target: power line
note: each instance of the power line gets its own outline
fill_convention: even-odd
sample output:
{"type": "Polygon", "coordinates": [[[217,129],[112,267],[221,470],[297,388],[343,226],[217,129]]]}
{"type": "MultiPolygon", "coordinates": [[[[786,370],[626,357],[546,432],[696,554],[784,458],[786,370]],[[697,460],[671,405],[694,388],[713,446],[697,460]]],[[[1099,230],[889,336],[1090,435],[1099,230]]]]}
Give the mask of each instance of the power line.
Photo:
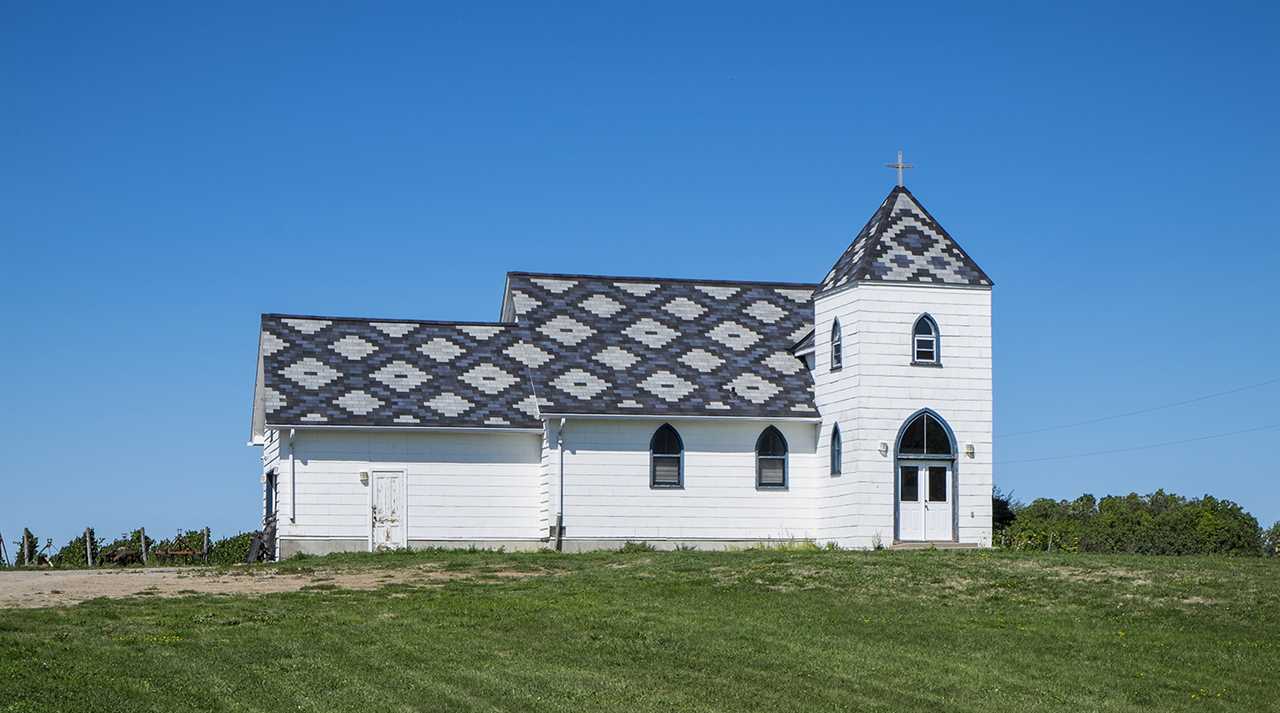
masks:
{"type": "Polygon", "coordinates": [[[1280,428],[1280,423],[1248,429],[1176,440],[1152,444],[1057,456],[1053,456],[996,462],[995,465],[1017,464],[1061,460],[1152,449],[1227,437],[1275,429],[1280,428]]]}
{"type": "Polygon", "coordinates": [[[1117,419],[1130,417],[1181,406],[1262,387],[1280,382],[1280,377],[1265,381],[1239,387],[1224,391],[1204,395],[1189,399],[1117,414],[1100,417],[1064,424],[1004,434],[997,434],[996,438],[1010,438],[1056,430],[1073,428],[1117,419]]]}

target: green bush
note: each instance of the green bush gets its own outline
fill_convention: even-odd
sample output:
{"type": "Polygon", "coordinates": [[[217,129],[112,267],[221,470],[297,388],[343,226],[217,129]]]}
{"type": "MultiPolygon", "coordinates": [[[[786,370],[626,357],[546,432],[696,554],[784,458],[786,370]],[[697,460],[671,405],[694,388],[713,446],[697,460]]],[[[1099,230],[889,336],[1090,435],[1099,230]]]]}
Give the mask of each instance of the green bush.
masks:
{"type": "Polygon", "coordinates": [[[1037,500],[1019,510],[1005,537],[1008,546],[1018,549],[1173,555],[1200,554],[1259,555],[1263,553],[1263,533],[1255,518],[1235,503],[1206,495],[1198,499],[1189,499],[1159,490],[1149,495],[1108,496],[1099,501],[1087,494],[1072,501],[1037,500]]]}
{"type": "Polygon", "coordinates": [[[228,565],[246,562],[252,539],[256,532],[243,532],[220,540],[211,545],[209,560],[211,564],[228,565]]]}
{"type": "MultiPolygon", "coordinates": [[[[86,539],[83,532],[73,538],[50,558],[50,564],[55,567],[64,568],[83,568],[88,566],[86,555],[86,539]]],[[[102,545],[102,541],[90,527],[89,536],[94,564],[98,563],[102,545]]]]}
{"type": "Polygon", "coordinates": [[[1005,494],[997,486],[992,487],[992,524],[994,533],[1002,533],[1015,521],[1017,509],[1021,506],[1012,497],[1012,493],[1005,494]]]}
{"type": "Polygon", "coordinates": [[[1273,557],[1280,556],[1280,520],[1272,525],[1273,526],[1264,533],[1264,547],[1267,555],[1273,557]]]}

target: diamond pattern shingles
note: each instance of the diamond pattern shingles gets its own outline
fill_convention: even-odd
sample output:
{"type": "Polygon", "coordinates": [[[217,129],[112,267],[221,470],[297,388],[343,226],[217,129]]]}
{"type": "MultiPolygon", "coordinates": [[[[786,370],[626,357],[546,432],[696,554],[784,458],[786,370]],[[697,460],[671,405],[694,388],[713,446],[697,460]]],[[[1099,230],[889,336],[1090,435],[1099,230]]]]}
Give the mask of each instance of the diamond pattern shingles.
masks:
{"type": "Polygon", "coordinates": [[[899,282],[989,287],[992,281],[943,228],[931,216],[905,187],[895,187],[822,281],[817,294],[838,290],[858,281],[899,282]]]}
{"type": "Polygon", "coordinates": [[[772,417],[816,416],[811,375],[797,359],[793,370],[779,360],[795,342],[791,335],[813,329],[812,285],[512,273],[508,276],[509,304],[533,346],[553,356],[529,367],[543,413],[681,415],[772,417]]]}
{"type": "Polygon", "coordinates": [[[395,322],[337,318],[322,319],[263,315],[262,322],[263,366],[266,421],[269,425],[320,424],[326,425],[539,428],[526,366],[516,355],[525,356],[526,345],[520,340],[517,325],[483,325],[430,322],[395,322]]]}

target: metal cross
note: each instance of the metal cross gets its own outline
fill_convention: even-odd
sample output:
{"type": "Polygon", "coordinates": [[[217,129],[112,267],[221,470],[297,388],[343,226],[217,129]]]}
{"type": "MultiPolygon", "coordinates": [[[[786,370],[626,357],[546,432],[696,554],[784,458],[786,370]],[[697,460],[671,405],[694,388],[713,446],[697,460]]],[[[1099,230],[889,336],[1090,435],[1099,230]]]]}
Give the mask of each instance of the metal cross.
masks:
{"type": "Polygon", "coordinates": [[[903,163],[903,151],[899,150],[897,153],[897,162],[895,163],[885,164],[886,167],[897,169],[897,184],[900,188],[904,186],[904,178],[903,171],[904,169],[913,168],[913,164],[903,163]]]}

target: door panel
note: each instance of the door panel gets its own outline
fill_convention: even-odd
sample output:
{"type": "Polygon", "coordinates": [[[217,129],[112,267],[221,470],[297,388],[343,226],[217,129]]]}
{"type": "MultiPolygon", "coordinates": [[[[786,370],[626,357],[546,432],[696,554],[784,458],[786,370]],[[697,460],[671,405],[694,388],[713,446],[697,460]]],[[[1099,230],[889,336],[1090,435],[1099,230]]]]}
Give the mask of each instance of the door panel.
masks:
{"type": "Polygon", "coordinates": [[[372,545],[374,550],[394,549],[405,546],[404,497],[404,474],[398,471],[374,471],[372,481],[372,545]]]}
{"type": "Polygon", "coordinates": [[[952,514],[950,465],[930,465],[927,469],[927,497],[925,501],[925,540],[952,540],[952,514]]]}
{"type": "Polygon", "coordinates": [[[904,464],[899,466],[899,504],[899,539],[906,540],[924,540],[924,506],[921,500],[920,485],[921,467],[913,464],[904,464]]]}

